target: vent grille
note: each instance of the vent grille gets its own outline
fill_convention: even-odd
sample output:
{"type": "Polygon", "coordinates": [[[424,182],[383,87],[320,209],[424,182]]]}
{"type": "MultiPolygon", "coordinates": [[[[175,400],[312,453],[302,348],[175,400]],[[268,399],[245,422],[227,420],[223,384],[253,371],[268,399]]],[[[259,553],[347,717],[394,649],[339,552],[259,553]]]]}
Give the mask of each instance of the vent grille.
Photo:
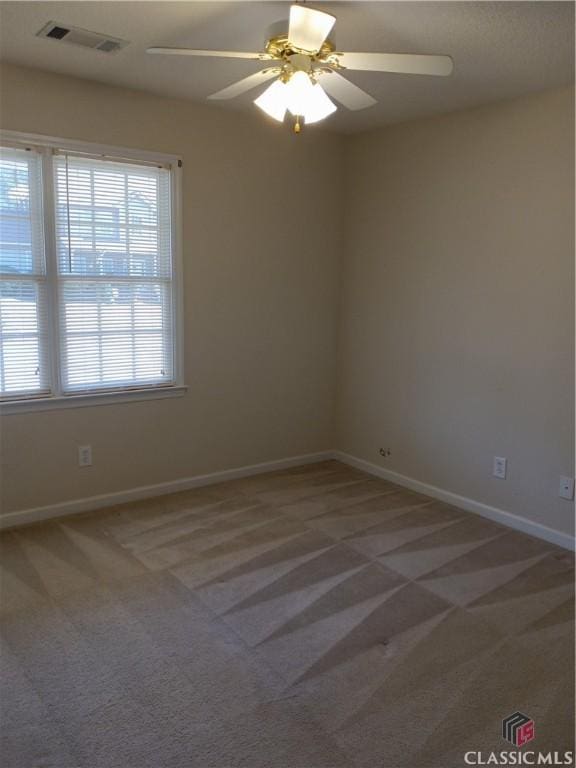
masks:
{"type": "Polygon", "coordinates": [[[91,31],[66,25],[62,23],[51,21],[42,28],[37,34],[37,36],[96,50],[107,53],[113,53],[128,45],[128,41],[91,31]]]}

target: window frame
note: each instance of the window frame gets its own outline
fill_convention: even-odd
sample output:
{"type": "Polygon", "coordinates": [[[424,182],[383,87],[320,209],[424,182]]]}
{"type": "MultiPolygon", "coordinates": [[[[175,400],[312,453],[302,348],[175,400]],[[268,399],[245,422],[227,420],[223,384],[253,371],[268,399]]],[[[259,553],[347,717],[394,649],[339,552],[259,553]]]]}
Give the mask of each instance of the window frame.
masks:
{"type": "Polygon", "coordinates": [[[62,408],[78,407],[177,397],[185,394],[187,387],[184,382],[182,222],[182,156],[150,151],[14,131],[0,130],[0,145],[22,149],[29,148],[40,152],[42,160],[42,200],[44,243],[49,327],[47,331],[51,370],[51,394],[25,395],[9,400],[0,400],[0,412],[5,414],[62,408]],[[59,353],[58,302],[59,286],[56,245],[54,183],[52,157],[54,150],[74,152],[117,161],[152,163],[170,167],[172,271],[173,349],[174,383],[103,391],[83,392],[75,394],[64,394],[62,390],[59,353]]]}

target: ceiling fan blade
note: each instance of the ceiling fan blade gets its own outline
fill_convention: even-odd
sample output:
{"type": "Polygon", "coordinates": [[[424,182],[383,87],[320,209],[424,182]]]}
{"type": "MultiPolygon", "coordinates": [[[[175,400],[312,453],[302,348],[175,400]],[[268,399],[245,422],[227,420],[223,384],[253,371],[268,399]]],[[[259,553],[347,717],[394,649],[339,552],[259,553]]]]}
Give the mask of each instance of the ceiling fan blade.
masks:
{"type": "Polygon", "coordinates": [[[290,12],[288,39],[290,45],[296,48],[315,53],[319,51],[337,19],[332,15],[300,5],[291,5],[290,12]]]}
{"type": "Polygon", "coordinates": [[[207,97],[213,100],[230,99],[240,95],[264,83],[280,74],[280,68],[262,70],[242,79],[223,89],[207,97]]]}
{"type": "Polygon", "coordinates": [[[337,59],[342,66],[351,70],[362,70],[425,75],[448,76],[453,72],[453,62],[450,56],[442,55],[400,54],[370,53],[351,53],[345,52],[337,54],[337,59]]]}
{"type": "Polygon", "coordinates": [[[195,49],[179,48],[165,47],[153,47],[147,49],[146,53],[153,54],[184,55],[189,56],[212,57],[237,58],[260,60],[269,58],[267,54],[232,51],[199,50],[195,49]]]}
{"type": "Polygon", "coordinates": [[[320,84],[328,94],[340,102],[346,107],[351,110],[358,110],[372,106],[377,103],[374,98],[354,84],[334,71],[322,71],[320,84]]]}

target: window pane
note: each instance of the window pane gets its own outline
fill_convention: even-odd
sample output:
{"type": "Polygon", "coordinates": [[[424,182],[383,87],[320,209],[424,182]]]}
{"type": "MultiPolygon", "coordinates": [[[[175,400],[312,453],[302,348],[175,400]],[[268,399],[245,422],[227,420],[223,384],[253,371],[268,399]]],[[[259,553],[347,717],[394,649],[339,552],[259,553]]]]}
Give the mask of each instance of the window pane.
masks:
{"type": "Polygon", "coordinates": [[[106,282],[64,280],[62,286],[61,325],[64,391],[76,391],[92,388],[105,389],[173,383],[173,349],[171,287],[168,283],[106,282]]]}
{"type": "Polygon", "coordinates": [[[170,183],[170,173],[167,169],[60,155],[55,158],[56,216],[59,267],[62,274],[94,276],[139,276],[169,278],[171,274],[170,183]]]}
{"type": "Polygon", "coordinates": [[[48,393],[50,389],[50,372],[47,337],[48,322],[45,287],[43,279],[44,263],[42,206],[41,157],[38,152],[2,147],[0,151],[0,396],[5,397],[48,393]]]}
{"type": "Polygon", "coordinates": [[[0,272],[6,275],[43,273],[43,226],[41,210],[41,159],[37,152],[6,148],[0,148],[0,272]]]}
{"type": "Polygon", "coordinates": [[[49,391],[49,362],[44,352],[47,348],[45,333],[47,326],[47,319],[44,286],[40,281],[28,280],[15,281],[1,280],[0,285],[0,391],[3,396],[12,396],[29,393],[38,394],[49,391]]]}

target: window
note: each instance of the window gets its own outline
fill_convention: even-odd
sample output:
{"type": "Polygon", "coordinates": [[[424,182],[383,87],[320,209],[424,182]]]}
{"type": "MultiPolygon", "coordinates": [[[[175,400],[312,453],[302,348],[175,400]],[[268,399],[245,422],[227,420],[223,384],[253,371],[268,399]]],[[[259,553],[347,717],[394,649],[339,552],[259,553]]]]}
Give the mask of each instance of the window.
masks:
{"type": "Polygon", "coordinates": [[[108,393],[146,392],[178,388],[180,364],[177,341],[178,296],[174,217],[177,163],[128,157],[126,153],[90,153],[87,147],[61,147],[52,143],[2,146],[0,153],[0,394],[3,401],[62,400],[108,393]]]}
{"type": "Polygon", "coordinates": [[[4,150],[2,154],[0,166],[0,267],[2,278],[0,285],[0,388],[3,396],[41,395],[50,393],[50,383],[47,334],[48,324],[46,277],[42,223],[41,161],[39,156],[20,150],[4,150]]]}

